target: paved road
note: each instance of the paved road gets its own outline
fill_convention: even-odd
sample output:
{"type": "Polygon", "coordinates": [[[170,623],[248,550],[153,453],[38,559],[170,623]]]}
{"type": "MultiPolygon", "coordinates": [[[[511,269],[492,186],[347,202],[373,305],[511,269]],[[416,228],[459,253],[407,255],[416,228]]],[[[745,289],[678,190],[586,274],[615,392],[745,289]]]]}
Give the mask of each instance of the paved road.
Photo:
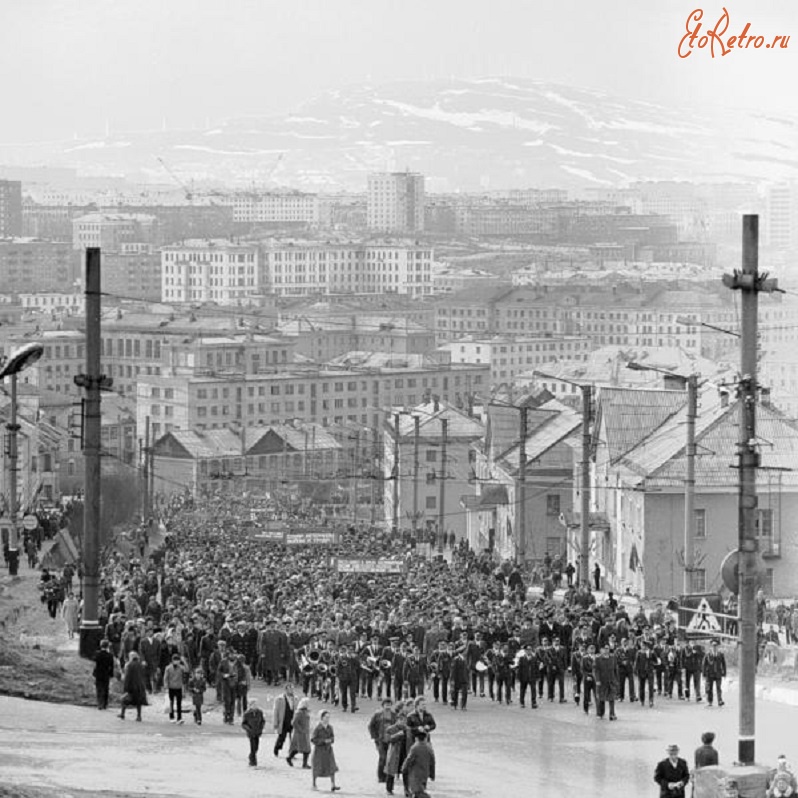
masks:
{"type": "MultiPolygon", "coordinates": [[[[737,697],[732,685],[725,708],[706,709],[703,705],[661,700],[655,709],[619,704],[617,723],[586,716],[572,705],[544,705],[536,711],[517,706],[498,707],[485,700],[472,699],[467,713],[431,704],[439,726],[433,738],[438,759],[439,779],[432,787],[432,797],[498,796],[578,794],[601,798],[656,796],[652,777],[654,762],[663,756],[666,743],[677,742],[690,759],[702,731],[715,730],[722,761],[729,763],[736,753],[737,697]]],[[[0,784],[26,784],[76,789],[119,790],[142,794],[215,798],[226,793],[241,798],[293,798],[311,793],[308,774],[272,757],[272,735],[263,737],[259,769],[247,768],[247,741],[240,729],[222,726],[218,711],[210,710],[202,727],[172,725],[156,706],[146,708],[144,723],[118,720],[115,713],[0,697],[0,784]]],[[[376,755],[364,729],[374,703],[367,702],[356,716],[332,710],[343,795],[383,795],[374,777],[376,755]]],[[[783,751],[794,762],[798,757],[793,745],[798,709],[765,701],[758,705],[757,758],[770,763],[783,751]]],[[[256,685],[254,691],[269,714],[275,691],[256,685]]]]}

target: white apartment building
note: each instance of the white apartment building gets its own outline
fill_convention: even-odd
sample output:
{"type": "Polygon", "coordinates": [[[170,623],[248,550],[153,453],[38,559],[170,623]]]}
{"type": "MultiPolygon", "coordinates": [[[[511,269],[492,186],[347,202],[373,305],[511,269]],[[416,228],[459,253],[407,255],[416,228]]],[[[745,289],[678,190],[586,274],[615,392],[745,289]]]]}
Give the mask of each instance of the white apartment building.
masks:
{"type": "Polygon", "coordinates": [[[83,314],[85,305],[85,293],[40,292],[36,293],[19,293],[19,300],[24,310],[35,310],[48,312],[53,311],[66,311],[72,313],[83,314]]]}
{"type": "Polygon", "coordinates": [[[425,206],[425,196],[424,175],[409,172],[373,173],[368,175],[367,196],[367,222],[370,229],[383,232],[410,233],[421,232],[424,228],[425,206]]]}
{"type": "Polygon", "coordinates": [[[263,290],[260,278],[258,247],[252,244],[239,244],[219,239],[189,240],[182,244],[164,247],[161,252],[161,269],[162,301],[175,303],[214,302],[224,305],[234,305],[244,301],[263,290]]]}
{"type": "Polygon", "coordinates": [[[267,246],[260,250],[264,282],[275,295],[282,296],[300,296],[317,294],[362,293],[378,294],[393,293],[419,297],[432,294],[431,271],[435,253],[428,247],[395,243],[343,244],[339,245],[310,243],[292,244],[281,243],[267,246]]]}
{"type": "Polygon", "coordinates": [[[299,223],[316,224],[319,220],[319,203],[317,195],[294,191],[286,192],[272,192],[262,193],[253,191],[235,194],[227,204],[233,204],[233,222],[252,223],[299,223]]]}
{"type": "Polygon", "coordinates": [[[777,249],[788,249],[798,241],[798,191],[795,184],[785,182],[769,186],[766,191],[766,207],[767,241],[770,246],[777,249]]]}

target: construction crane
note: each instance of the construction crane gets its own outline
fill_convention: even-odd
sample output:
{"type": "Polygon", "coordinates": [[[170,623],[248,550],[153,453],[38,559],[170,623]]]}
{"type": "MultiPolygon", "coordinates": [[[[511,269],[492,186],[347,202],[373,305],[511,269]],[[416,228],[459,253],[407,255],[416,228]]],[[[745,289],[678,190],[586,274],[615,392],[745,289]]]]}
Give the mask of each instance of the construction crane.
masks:
{"type": "Polygon", "coordinates": [[[156,160],[160,163],[170,176],[181,188],[184,192],[186,199],[189,203],[193,203],[194,194],[190,188],[184,183],[161,157],[156,156],[156,160]]]}

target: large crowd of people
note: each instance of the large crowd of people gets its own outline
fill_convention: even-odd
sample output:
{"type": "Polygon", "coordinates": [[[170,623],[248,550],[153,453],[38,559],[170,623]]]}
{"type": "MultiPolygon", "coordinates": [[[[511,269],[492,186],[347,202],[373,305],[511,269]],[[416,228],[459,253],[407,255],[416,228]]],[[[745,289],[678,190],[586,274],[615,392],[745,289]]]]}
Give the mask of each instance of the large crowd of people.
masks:
{"type": "MultiPolygon", "coordinates": [[[[434,756],[428,754],[430,723],[412,724],[410,717],[426,713],[425,700],[465,712],[470,701],[491,701],[503,707],[537,708],[542,701],[566,705],[614,721],[621,701],[649,709],[662,699],[722,705],[726,663],[717,638],[704,647],[679,636],[672,613],[661,603],[649,607],[608,594],[598,602],[591,585],[576,583],[572,569],[549,561],[536,574],[459,543],[442,556],[374,527],[359,524],[341,530],[334,544],[292,545],[262,535],[263,512],[292,525],[289,509],[272,500],[259,502],[259,513],[252,513],[253,498],[218,496],[197,500],[182,495],[162,505],[164,539],[146,554],[136,546],[112,552],[103,570],[100,619],[104,632],[95,672],[99,709],[108,707],[108,683],[115,675],[123,681],[122,719],[131,705],[141,719],[141,708],[155,692],[167,696],[170,720],[183,724],[183,699],[190,700],[194,722],[201,725],[206,692],[216,699],[225,725],[248,716],[250,687],[255,679],[283,689],[274,709],[275,755],[288,743],[288,765],[302,752],[304,766],[311,749],[326,738],[330,709],[356,713],[364,705],[372,715],[364,721],[378,752],[378,779],[390,794],[399,775],[411,795],[405,764],[416,743],[427,743],[412,756],[425,778],[434,776],[434,756]],[[399,562],[398,571],[337,572],[336,557],[399,562]],[[327,722],[293,736],[300,711],[307,712],[307,697],[323,703],[327,722]],[[563,588],[555,601],[546,583],[563,588]],[[545,590],[527,590],[532,583],[543,581],[545,590]]],[[[329,760],[312,775],[334,777],[336,764],[329,760]]],[[[57,577],[44,573],[44,584],[57,577]]]]}

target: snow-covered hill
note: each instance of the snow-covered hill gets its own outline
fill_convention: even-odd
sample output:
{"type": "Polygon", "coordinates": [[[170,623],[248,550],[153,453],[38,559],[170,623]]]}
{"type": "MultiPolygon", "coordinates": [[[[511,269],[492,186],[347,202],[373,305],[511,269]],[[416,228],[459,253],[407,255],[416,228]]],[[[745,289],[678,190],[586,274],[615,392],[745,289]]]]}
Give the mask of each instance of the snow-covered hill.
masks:
{"type": "Polygon", "coordinates": [[[798,120],[736,111],[711,114],[621,99],[606,93],[529,80],[489,78],[476,80],[420,81],[350,88],[328,92],[300,105],[289,115],[231,119],[213,129],[117,134],[105,139],[48,143],[22,147],[0,146],[0,163],[73,166],[88,174],[114,174],[161,182],[167,177],[155,157],[161,156],[184,180],[215,180],[241,185],[266,183],[309,189],[364,189],[367,171],[406,168],[426,173],[431,191],[538,186],[576,189],[623,184],[634,179],[793,179],[798,177],[798,120]]]}

